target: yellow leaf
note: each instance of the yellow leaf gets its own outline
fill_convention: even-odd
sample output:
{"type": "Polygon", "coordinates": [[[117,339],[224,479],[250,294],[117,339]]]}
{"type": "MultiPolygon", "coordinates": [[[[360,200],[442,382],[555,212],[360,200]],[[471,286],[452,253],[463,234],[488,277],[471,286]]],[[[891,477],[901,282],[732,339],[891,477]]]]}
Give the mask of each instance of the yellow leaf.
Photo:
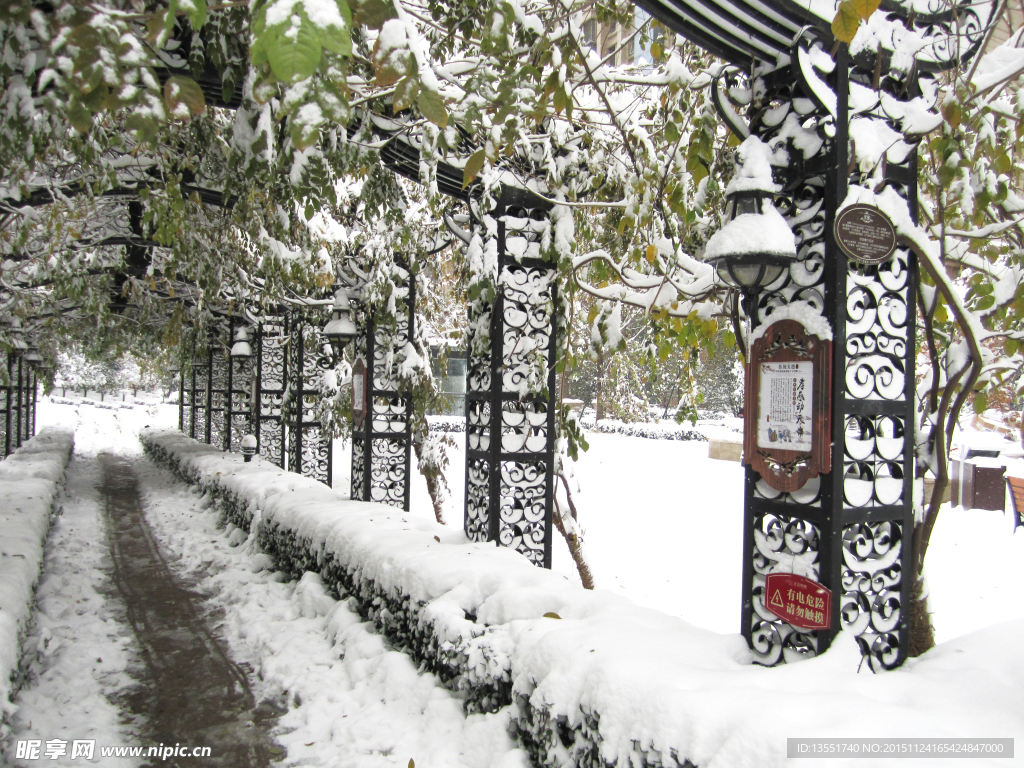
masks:
{"type": "Polygon", "coordinates": [[[853,6],[853,0],[843,0],[838,7],[836,15],[833,20],[831,27],[833,34],[838,41],[849,43],[853,40],[861,21],[861,17],[853,6]]]}
{"type": "Polygon", "coordinates": [[[485,149],[480,149],[472,154],[467,160],[464,170],[463,189],[465,189],[476,177],[482,169],[486,158],[485,149]]]}
{"type": "Polygon", "coordinates": [[[657,254],[657,249],[655,245],[649,244],[646,250],[645,257],[648,262],[653,264],[656,258],[657,254]]]}
{"type": "Polygon", "coordinates": [[[850,0],[853,8],[860,18],[867,21],[874,12],[879,8],[881,0],[850,0]]]}

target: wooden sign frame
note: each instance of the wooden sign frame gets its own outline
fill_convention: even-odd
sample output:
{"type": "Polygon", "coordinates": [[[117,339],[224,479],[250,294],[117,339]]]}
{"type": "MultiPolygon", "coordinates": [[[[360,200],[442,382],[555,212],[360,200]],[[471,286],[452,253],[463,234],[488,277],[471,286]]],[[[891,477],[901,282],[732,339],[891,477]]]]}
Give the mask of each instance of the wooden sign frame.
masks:
{"type": "Polygon", "coordinates": [[[368,391],[367,368],[362,358],[356,358],[352,368],[352,404],[351,408],[354,426],[357,430],[362,428],[369,407],[367,401],[368,391]]]}
{"type": "Polygon", "coordinates": [[[798,320],[784,319],[771,324],[752,346],[746,371],[745,406],[744,462],[750,466],[773,488],[781,492],[797,491],[810,479],[831,470],[831,342],[811,334],[798,320]],[[811,376],[811,450],[796,450],[759,446],[759,432],[762,374],[763,364],[808,363],[813,365],[811,376]]]}

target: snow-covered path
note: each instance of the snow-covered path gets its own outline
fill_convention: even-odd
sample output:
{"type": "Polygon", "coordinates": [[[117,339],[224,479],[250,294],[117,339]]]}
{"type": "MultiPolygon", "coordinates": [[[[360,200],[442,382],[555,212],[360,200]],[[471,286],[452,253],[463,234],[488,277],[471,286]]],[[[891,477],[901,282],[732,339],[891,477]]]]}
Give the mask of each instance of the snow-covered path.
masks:
{"type": "Polygon", "coordinates": [[[412,759],[419,768],[434,766],[477,768],[515,768],[528,765],[524,751],[515,748],[507,733],[508,713],[465,716],[460,699],[444,688],[432,674],[419,672],[408,656],[389,647],[388,642],[361,619],[347,601],[336,601],[326,593],[318,576],[308,572],[299,583],[287,582],[242,530],[232,527],[221,529],[208,501],[144,458],[135,463],[149,523],[176,570],[191,577],[221,617],[219,629],[236,661],[252,669],[255,698],[276,702],[283,711],[274,738],[288,750],[284,765],[323,766],[407,766],[412,759]]]}
{"type": "MultiPolygon", "coordinates": [[[[18,708],[12,719],[12,740],[64,740],[70,753],[45,762],[49,765],[81,765],[82,759],[71,760],[70,747],[74,740],[93,740],[99,745],[111,746],[140,743],[141,725],[118,705],[135,684],[130,671],[139,664],[138,649],[113,586],[98,489],[103,475],[96,459],[74,456],[68,466],[62,514],[53,522],[45,551],[44,572],[36,592],[36,608],[23,659],[28,661],[28,677],[15,702],[18,708]]],[[[13,766],[30,766],[39,761],[19,761],[13,753],[5,756],[13,766]]],[[[118,764],[130,768],[140,761],[123,757],[118,764]]]]}
{"type": "MultiPolygon", "coordinates": [[[[37,595],[39,612],[27,647],[33,670],[17,701],[12,747],[21,739],[66,740],[68,755],[18,761],[11,750],[0,761],[14,766],[112,764],[99,753],[102,746],[155,745],[150,719],[130,713],[144,697],[145,655],[131,630],[125,605],[114,584],[100,489],[104,480],[101,453],[117,453],[117,462],[136,479],[148,525],[170,570],[195,593],[197,610],[238,666],[247,673],[257,711],[274,723],[272,737],[285,751],[282,766],[396,766],[488,768],[523,768],[529,762],[508,736],[509,712],[465,716],[460,699],[429,673],[421,673],[407,655],[394,649],[344,601],[326,595],[318,576],[309,573],[298,583],[287,581],[239,528],[219,528],[219,516],[210,503],[143,456],[136,435],[142,424],[160,422],[165,414],[143,409],[104,410],[86,406],[48,406],[46,422],[76,426],[76,454],[69,466],[64,512],[51,531],[43,577],[37,595]],[[69,756],[73,740],[96,740],[96,752],[91,761],[69,756]]],[[[117,766],[143,765],[143,760],[117,757],[117,766]]]]}

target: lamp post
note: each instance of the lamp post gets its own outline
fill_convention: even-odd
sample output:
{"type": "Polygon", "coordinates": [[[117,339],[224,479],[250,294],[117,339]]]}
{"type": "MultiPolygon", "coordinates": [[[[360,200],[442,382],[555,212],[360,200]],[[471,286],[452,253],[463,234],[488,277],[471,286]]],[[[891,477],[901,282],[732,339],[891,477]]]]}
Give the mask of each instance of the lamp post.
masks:
{"type": "Polygon", "coordinates": [[[234,342],[229,354],[232,360],[236,362],[241,362],[251,357],[252,353],[251,347],[249,341],[248,329],[244,326],[240,326],[235,333],[234,342]]]}
{"type": "Polygon", "coordinates": [[[340,359],[345,347],[356,337],[358,332],[355,324],[351,317],[351,313],[348,289],[343,287],[336,291],[331,320],[325,325],[323,332],[330,343],[336,359],[340,359]]]}
{"type": "Polygon", "coordinates": [[[713,266],[720,281],[744,294],[748,314],[756,321],[756,294],[779,280],[797,258],[793,232],[774,205],[773,198],[780,188],[773,181],[768,147],[752,135],[742,143],[737,151],[738,170],[726,189],[726,224],[710,238],[705,251],[705,261],[713,266]]]}

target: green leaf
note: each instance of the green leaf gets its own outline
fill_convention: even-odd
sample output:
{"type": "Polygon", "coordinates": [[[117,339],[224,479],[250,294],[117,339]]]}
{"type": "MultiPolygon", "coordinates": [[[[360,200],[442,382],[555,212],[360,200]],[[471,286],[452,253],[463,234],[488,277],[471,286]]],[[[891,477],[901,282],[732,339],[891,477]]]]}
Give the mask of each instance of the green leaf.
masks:
{"type": "Polygon", "coordinates": [[[723,335],[723,339],[727,347],[730,349],[734,348],[736,343],[736,339],[734,333],[731,331],[726,331],[723,335]]]}
{"type": "Polygon", "coordinates": [[[464,175],[462,188],[465,189],[477,176],[483,168],[486,157],[484,149],[480,149],[472,154],[467,160],[464,170],[464,175]]]}
{"type": "Polygon", "coordinates": [[[674,144],[679,141],[681,135],[679,130],[674,121],[669,120],[665,126],[665,135],[666,139],[670,144],[674,144]]]}
{"type": "Polygon", "coordinates": [[[962,109],[958,102],[953,101],[943,105],[942,110],[943,117],[950,126],[954,128],[958,127],[961,123],[962,119],[962,109]]]}
{"type": "Polygon", "coordinates": [[[861,17],[854,6],[853,0],[844,0],[839,5],[831,26],[834,37],[839,41],[849,44],[855,36],[861,21],[861,17]]]}
{"type": "Polygon", "coordinates": [[[1003,150],[1000,149],[993,160],[993,168],[997,174],[1008,174],[1012,168],[1012,162],[1008,154],[1003,150]]]}
{"type": "Polygon", "coordinates": [[[74,129],[82,133],[87,133],[92,130],[92,114],[82,103],[79,99],[75,98],[71,102],[67,113],[69,122],[74,129]]]}
{"type": "Polygon", "coordinates": [[[443,100],[439,93],[423,88],[418,96],[417,103],[421,114],[431,122],[441,128],[446,128],[449,116],[443,100]]]}
{"type": "Polygon", "coordinates": [[[553,612],[548,612],[544,614],[545,619],[546,618],[558,619],[560,620],[561,618],[557,613],[553,612]]]}
{"type": "Polygon", "coordinates": [[[867,21],[874,12],[879,8],[881,0],[851,0],[851,5],[860,18],[867,21]]]}
{"type": "Polygon", "coordinates": [[[310,77],[316,70],[322,54],[319,31],[309,20],[301,10],[288,21],[270,28],[261,36],[271,70],[280,81],[289,83],[310,77]]]}
{"type": "Polygon", "coordinates": [[[411,77],[406,77],[401,80],[396,88],[393,99],[393,108],[396,113],[407,109],[415,102],[420,90],[420,84],[418,80],[411,77]]]}
{"type": "Polygon", "coordinates": [[[206,0],[178,0],[177,5],[179,9],[185,11],[194,30],[198,30],[205,24],[207,16],[207,7],[206,0]]]}
{"type": "Polygon", "coordinates": [[[972,404],[975,413],[980,414],[984,412],[987,408],[987,396],[983,393],[977,393],[974,398],[972,404]]]}
{"type": "Polygon", "coordinates": [[[341,56],[350,56],[352,49],[351,35],[352,23],[352,17],[350,9],[345,0],[335,0],[339,12],[345,23],[344,29],[334,26],[319,27],[322,47],[341,56]]]}
{"type": "Polygon", "coordinates": [[[568,97],[563,85],[559,84],[554,93],[554,107],[556,114],[559,114],[566,109],[568,102],[568,97]]]}
{"type": "Polygon", "coordinates": [[[203,114],[206,108],[204,95],[201,88],[196,81],[189,77],[177,75],[168,79],[164,85],[164,101],[169,119],[187,121],[196,116],[203,114]]]}
{"type": "Polygon", "coordinates": [[[146,144],[154,142],[157,136],[159,125],[157,120],[150,116],[145,116],[137,113],[133,113],[127,117],[125,124],[126,129],[134,134],[137,141],[141,144],[146,144]]]}
{"type": "Polygon", "coordinates": [[[1007,355],[1012,356],[1016,353],[1018,345],[1017,340],[1010,338],[1005,340],[1004,347],[1005,351],[1007,355]]]}
{"type": "Polygon", "coordinates": [[[358,26],[364,26],[374,29],[380,29],[386,21],[396,17],[396,14],[390,2],[386,0],[360,0],[355,5],[355,11],[353,23],[358,26]]]}

